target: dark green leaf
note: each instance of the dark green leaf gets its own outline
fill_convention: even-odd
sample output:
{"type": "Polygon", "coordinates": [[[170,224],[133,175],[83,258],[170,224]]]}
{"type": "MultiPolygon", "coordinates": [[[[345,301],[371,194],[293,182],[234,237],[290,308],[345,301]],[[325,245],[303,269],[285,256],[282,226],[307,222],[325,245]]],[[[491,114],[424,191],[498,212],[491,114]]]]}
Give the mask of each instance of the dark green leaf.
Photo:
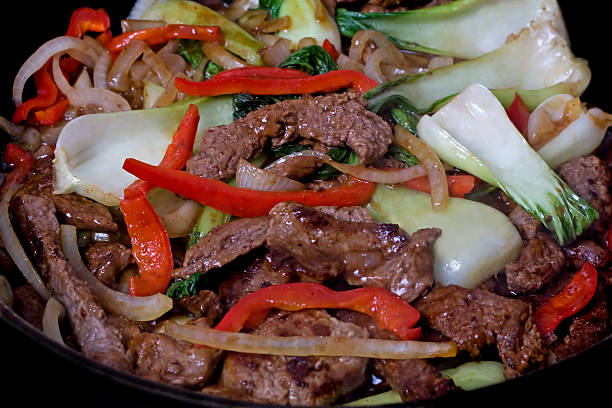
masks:
{"type": "Polygon", "coordinates": [[[279,12],[280,8],[282,5],[284,0],[260,0],[259,5],[261,6],[259,7],[267,8],[270,12],[270,16],[273,18],[278,18],[279,16],[279,12]]]}
{"type": "Polygon", "coordinates": [[[293,153],[301,151],[310,149],[309,146],[297,143],[291,143],[293,144],[288,144],[277,147],[274,147],[271,149],[273,154],[278,158],[280,158],[293,153]]]}
{"type": "Polygon", "coordinates": [[[205,57],[205,55],[201,47],[201,43],[199,40],[195,40],[181,39],[179,42],[179,49],[178,53],[194,68],[198,68],[200,64],[205,57]]]}
{"type": "MultiPolygon", "coordinates": [[[[352,165],[359,165],[359,160],[356,154],[352,149],[343,147],[335,147],[330,149],[327,154],[335,161],[340,163],[344,163],[352,165]]],[[[326,180],[336,176],[341,173],[333,167],[326,164],[320,169],[315,173],[314,178],[317,179],[326,180]]]]}
{"type": "Polygon", "coordinates": [[[400,108],[395,108],[391,110],[391,115],[395,122],[403,127],[413,134],[417,134],[417,126],[419,119],[415,113],[410,111],[404,110],[400,108]]]}
{"type": "Polygon", "coordinates": [[[273,104],[289,99],[296,99],[300,97],[295,95],[271,96],[265,96],[253,95],[242,93],[234,96],[233,98],[234,120],[245,117],[249,113],[268,105],[273,104]]]}
{"type": "Polygon", "coordinates": [[[207,80],[211,78],[218,73],[224,70],[223,69],[223,68],[219,66],[219,65],[212,61],[210,61],[207,65],[205,70],[204,75],[207,80]]]}
{"type": "Polygon", "coordinates": [[[205,286],[206,282],[206,275],[196,272],[186,279],[179,279],[174,281],[168,288],[166,292],[166,295],[173,299],[179,299],[186,296],[194,296],[205,286]]]}
{"type": "Polygon", "coordinates": [[[279,67],[299,70],[310,75],[317,75],[326,73],[330,71],[338,70],[338,66],[330,54],[321,47],[317,45],[312,45],[300,49],[291,54],[287,59],[278,65],[279,67]]]}
{"type": "Polygon", "coordinates": [[[420,162],[411,152],[401,146],[397,145],[391,145],[388,150],[388,155],[397,160],[404,163],[409,167],[411,167],[419,164],[420,162]]]}

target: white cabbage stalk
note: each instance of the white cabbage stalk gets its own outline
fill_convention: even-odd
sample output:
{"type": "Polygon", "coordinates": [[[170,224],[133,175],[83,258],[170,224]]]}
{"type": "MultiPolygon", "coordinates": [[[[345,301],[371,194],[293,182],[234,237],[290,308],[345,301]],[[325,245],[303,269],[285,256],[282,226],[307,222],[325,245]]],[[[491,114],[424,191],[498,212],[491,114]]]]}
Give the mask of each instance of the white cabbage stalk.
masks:
{"type": "Polygon", "coordinates": [[[494,208],[475,201],[451,197],[446,208],[437,211],[432,208],[429,194],[398,186],[393,187],[378,185],[375,193],[367,207],[375,219],[382,222],[397,224],[408,233],[414,233],[417,229],[435,227],[442,229],[443,233],[434,243],[434,275],[436,282],[445,285],[453,284],[468,288],[473,288],[502,269],[507,264],[514,261],[519,254],[522,243],[521,237],[509,218],[494,208]]]}
{"type": "Polygon", "coordinates": [[[340,53],[342,49],[341,37],[338,28],[334,19],[328,12],[321,0],[284,0],[278,11],[278,17],[288,16],[292,19],[290,27],[277,33],[278,37],[285,38],[291,41],[294,48],[296,48],[298,43],[302,38],[307,37],[316,38],[318,45],[322,45],[326,38],[340,53]]]}
{"type": "MultiPolygon", "coordinates": [[[[124,190],[137,178],[121,169],[126,158],[134,158],[156,166],[162,159],[175,131],[184,115],[189,103],[198,105],[200,116],[198,135],[207,127],[231,123],[232,119],[232,96],[211,98],[200,98],[175,104],[166,108],[85,115],[70,121],[63,129],[59,136],[56,146],[54,164],[54,191],[58,194],[75,192],[108,206],[118,206],[124,190]]],[[[200,144],[196,137],[196,148],[200,144]]]]}
{"type": "MultiPolygon", "coordinates": [[[[479,160],[487,170],[483,173],[487,178],[492,174],[494,178],[490,182],[500,188],[515,202],[540,221],[555,234],[558,242],[563,245],[571,242],[584,231],[598,216],[597,211],[569,188],[531,147],[509,119],[504,108],[493,94],[481,84],[476,83],[469,86],[432,116],[424,115],[417,125],[419,135],[427,142],[438,139],[437,143],[430,144],[435,149],[437,144],[443,143],[440,139],[452,139],[479,160]],[[432,126],[434,122],[439,126],[432,126]]],[[[472,171],[475,176],[481,177],[481,173],[473,168],[468,169],[465,165],[470,159],[458,154],[456,158],[446,154],[444,160],[455,167],[468,171],[472,171]]]]}
{"type": "MultiPolygon", "coordinates": [[[[555,137],[539,149],[538,153],[547,163],[551,168],[555,168],[564,163],[579,157],[591,154],[602,142],[608,127],[612,126],[612,116],[598,108],[587,109],[582,106],[578,117],[563,128],[557,129],[558,133],[555,137]]],[[[574,98],[570,95],[562,94],[549,98],[537,107],[530,116],[528,134],[537,133],[539,121],[545,120],[554,126],[563,123],[566,105],[572,102],[574,98]]]]}
{"type": "Polygon", "coordinates": [[[545,21],[550,21],[555,30],[564,38],[569,39],[561,11],[556,0],[460,0],[429,8],[424,8],[394,13],[362,13],[338,9],[337,22],[344,35],[352,37],[357,30],[374,29],[387,35],[398,47],[411,50],[422,51],[438,55],[446,55],[464,59],[472,59],[495,50],[505,44],[509,36],[517,34],[525,27],[545,21]]]}
{"type": "Polygon", "coordinates": [[[406,98],[418,111],[427,111],[436,103],[459,92],[472,83],[477,82],[494,91],[495,94],[508,94],[507,90],[511,89],[512,98],[515,91],[525,90],[532,91],[530,102],[537,105],[551,95],[546,92],[532,92],[548,88],[555,93],[566,93],[579,97],[589,85],[591,73],[586,60],[575,58],[570,49],[569,44],[549,23],[542,23],[527,29],[522,30],[516,39],[493,51],[478,58],[457,63],[421,74],[405,76],[396,81],[383,84],[363,95],[369,100],[369,108],[377,112],[390,98],[401,97],[406,98]],[[541,98],[534,101],[534,97],[541,98]]]}

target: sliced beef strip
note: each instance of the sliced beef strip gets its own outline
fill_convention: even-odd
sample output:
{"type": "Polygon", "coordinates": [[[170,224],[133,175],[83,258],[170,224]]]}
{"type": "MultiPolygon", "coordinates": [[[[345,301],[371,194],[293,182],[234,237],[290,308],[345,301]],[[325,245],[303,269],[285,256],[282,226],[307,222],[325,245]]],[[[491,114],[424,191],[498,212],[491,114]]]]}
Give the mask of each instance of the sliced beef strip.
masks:
{"type": "Polygon", "coordinates": [[[14,298],[12,309],[21,317],[29,323],[40,330],[42,330],[42,318],[45,306],[45,301],[31,285],[27,284],[18,287],[13,290],[14,298]]]}
{"type": "Polygon", "coordinates": [[[174,302],[174,307],[179,310],[189,314],[197,319],[202,318],[206,318],[211,324],[224,314],[225,310],[223,306],[220,298],[215,292],[208,290],[202,290],[193,296],[186,296],[179,299],[174,302]]]}
{"type": "Polygon", "coordinates": [[[288,155],[277,160],[274,165],[266,169],[271,173],[297,180],[299,180],[314,173],[317,169],[325,164],[321,159],[311,156],[296,156],[288,155]]]}
{"type": "Polygon", "coordinates": [[[131,249],[118,242],[114,242],[104,243],[100,242],[89,246],[85,252],[85,256],[89,268],[99,280],[107,286],[114,287],[118,275],[132,262],[131,249]]]}
{"type": "Polygon", "coordinates": [[[386,152],[392,136],[391,127],[379,116],[366,110],[367,102],[357,93],[352,90],[339,94],[331,94],[313,97],[305,94],[301,99],[293,99],[266,106],[250,113],[245,117],[226,125],[208,128],[203,133],[199,153],[187,162],[187,171],[202,177],[225,180],[233,176],[240,158],[248,159],[261,150],[269,142],[274,146],[280,146],[298,138],[321,142],[327,146],[347,146],[353,149],[362,164],[368,164],[383,156],[386,152]]]}
{"type": "Polygon", "coordinates": [[[272,268],[268,259],[264,258],[258,258],[243,271],[235,271],[231,273],[227,280],[220,284],[219,289],[219,295],[223,304],[229,309],[239,300],[248,294],[269,286],[290,283],[292,275],[290,271],[281,269],[276,269],[272,268]]]}
{"type": "Polygon", "coordinates": [[[65,259],[60,247],[59,224],[55,214],[55,206],[50,198],[32,195],[19,190],[11,202],[11,209],[23,235],[40,269],[41,274],[49,290],[66,309],[67,315],[78,343],[83,353],[87,356],[119,370],[130,371],[131,366],[116,329],[108,324],[106,314],[99,302],[65,259]]]}
{"type": "Polygon", "coordinates": [[[507,298],[479,289],[470,290],[457,286],[438,286],[416,304],[424,322],[431,327],[455,341],[460,349],[471,353],[473,357],[479,356],[482,348],[488,345],[496,345],[508,376],[513,377],[524,373],[532,366],[543,361],[546,354],[542,341],[533,321],[532,310],[528,303],[518,299],[507,298]]]}
{"type": "Polygon", "coordinates": [[[586,239],[563,248],[565,255],[573,264],[574,268],[579,268],[587,261],[591,263],[596,269],[601,269],[607,266],[610,260],[610,253],[607,249],[600,246],[592,240],[586,239]]]}
{"type": "MultiPolygon", "coordinates": [[[[248,395],[271,403],[291,405],[318,405],[329,404],[356,389],[364,382],[368,359],[353,357],[308,357],[276,356],[234,353],[229,353],[224,362],[220,377],[219,386],[237,390],[248,395]]],[[[367,338],[367,330],[355,325],[342,322],[332,317],[325,310],[311,309],[298,312],[280,312],[271,314],[266,321],[253,332],[258,335],[285,336],[326,336],[367,338]]]]}
{"type": "Polygon", "coordinates": [[[440,235],[440,229],[427,229],[415,232],[412,238],[396,225],[371,222],[342,221],[315,209],[294,203],[280,203],[270,211],[271,220],[266,242],[271,258],[273,267],[286,267],[295,270],[303,280],[322,282],[342,275],[348,283],[360,286],[377,286],[384,287],[408,301],[414,300],[428,290],[433,283],[433,257],[430,244],[440,235]]]}
{"type": "Polygon", "coordinates": [[[506,265],[505,270],[508,289],[516,293],[531,293],[538,290],[562,271],[565,263],[565,257],[563,252],[554,239],[545,233],[541,232],[536,235],[533,239],[525,243],[516,262],[506,265]]]}
{"type": "Polygon", "coordinates": [[[541,230],[542,225],[541,222],[528,213],[522,208],[519,206],[515,206],[510,212],[508,216],[512,222],[518,230],[523,240],[528,241],[534,239],[541,230]]]}
{"type": "Polygon", "coordinates": [[[199,240],[197,244],[187,250],[185,256],[182,267],[174,270],[171,275],[175,278],[187,278],[196,272],[204,273],[214,268],[218,268],[243,255],[263,245],[265,240],[269,222],[269,217],[264,217],[245,218],[239,219],[216,227],[199,240]]]}
{"type": "Polygon", "coordinates": [[[603,161],[594,155],[576,158],[575,159],[560,166],[559,170],[559,174],[572,190],[591,204],[599,212],[599,219],[594,222],[591,229],[597,232],[604,232],[608,227],[612,213],[612,198],[609,188],[612,178],[610,172],[603,161]]]}
{"type": "Polygon", "coordinates": [[[352,222],[372,222],[374,221],[370,213],[366,208],[358,206],[341,207],[333,206],[319,206],[314,208],[315,209],[333,217],[334,218],[339,221],[352,222]]]}

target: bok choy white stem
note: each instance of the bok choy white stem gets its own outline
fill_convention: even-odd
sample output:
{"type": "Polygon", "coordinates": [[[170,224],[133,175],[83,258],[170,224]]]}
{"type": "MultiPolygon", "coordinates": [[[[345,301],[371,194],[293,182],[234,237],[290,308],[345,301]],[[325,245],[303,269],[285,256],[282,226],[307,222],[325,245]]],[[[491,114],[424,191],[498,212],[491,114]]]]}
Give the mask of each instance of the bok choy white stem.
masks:
{"type": "MultiPolygon", "coordinates": [[[[490,180],[506,193],[510,198],[545,225],[553,233],[560,244],[566,244],[572,241],[590,226],[592,222],[598,218],[598,213],[591,205],[572,191],[531,147],[509,119],[503,107],[494,95],[483,85],[475,83],[469,86],[431,117],[426,115],[422,117],[417,126],[420,136],[435,149],[442,141],[452,138],[479,159],[487,170],[482,175],[489,177],[493,175],[496,180],[490,180]]],[[[446,152],[438,152],[442,158],[454,166],[467,171],[465,156],[453,157],[446,152]]],[[[481,177],[481,173],[471,168],[475,176],[481,177]]]]}

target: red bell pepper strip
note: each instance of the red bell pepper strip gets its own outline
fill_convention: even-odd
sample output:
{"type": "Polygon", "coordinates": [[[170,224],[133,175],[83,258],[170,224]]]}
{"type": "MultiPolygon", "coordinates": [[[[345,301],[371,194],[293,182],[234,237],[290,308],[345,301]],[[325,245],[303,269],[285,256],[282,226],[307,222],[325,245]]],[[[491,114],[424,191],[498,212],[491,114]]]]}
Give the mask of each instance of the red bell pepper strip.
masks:
{"type": "Polygon", "coordinates": [[[528,121],[530,116],[530,112],[527,106],[518,93],[515,93],[515,97],[513,101],[506,111],[510,119],[517,129],[524,135],[525,135],[527,131],[528,121]]]}
{"type": "Polygon", "coordinates": [[[248,328],[260,325],[272,308],[288,311],[295,311],[316,308],[335,308],[348,309],[366,314],[376,319],[377,326],[382,329],[387,330],[404,340],[410,340],[417,339],[420,335],[420,328],[414,328],[420,317],[419,312],[407,302],[389,291],[380,287],[364,287],[346,291],[335,291],[316,283],[291,283],[271,286],[255,291],[239,300],[214,328],[218,330],[234,332],[240,331],[243,327],[248,328]]]}
{"type": "Polygon", "coordinates": [[[129,157],[124,163],[123,168],[140,179],[148,181],[160,187],[219,210],[227,214],[243,217],[253,217],[268,214],[272,207],[281,202],[292,201],[311,206],[351,206],[364,204],[370,199],[374,192],[377,183],[368,182],[357,179],[351,179],[347,185],[320,191],[309,190],[293,192],[274,192],[237,188],[220,181],[204,178],[182,171],[172,170],[150,165],[129,157]]]}
{"type": "Polygon", "coordinates": [[[63,96],[58,99],[56,103],[49,107],[43,110],[37,111],[34,114],[39,123],[43,125],[50,125],[55,123],[62,119],[67,108],[69,104],[69,100],[63,96]]]}
{"type": "Polygon", "coordinates": [[[208,41],[215,41],[219,38],[220,30],[218,26],[204,26],[180,24],[170,24],[165,26],[157,27],[124,33],[115,37],[107,43],[106,47],[111,53],[115,54],[119,52],[130,42],[135,39],[143,40],[150,45],[155,45],[164,43],[174,38],[208,41]]]}
{"type": "Polygon", "coordinates": [[[4,195],[12,186],[23,183],[30,171],[32,166],[33,160],[30,154],[13,143],[8,143],[5,150],[4,159],[5,164],[12,166],[13,168],[3,181],[0,191],[0,195],[4,195]]]}
{"type": "MultiPolygon", "coordinates": [[[[172,140],[166,151],[164,157],[158,166],[178,170],[183,168],[192,154],[199,121],[199,112],[196,105],[191,104],[188,108],[185,114],[173,136],[172,140]]],[[[136,181],[124,191],[124,198],[131,198],[147,194],[155,185],[146,181],[139,180],[136,181]]]]}
{"type": "Polygon", "coordinates": [[[569,283],[556,295],[551,298],[535,312],[535,323],[538,330],[542,335],[546,335],[554,331],[561,322],[565,319],[572,316],[586,306],[595,294],[597,286],[597,271],[593,265],[587,261],[573,277],[569,283]]]}
{"type": "Polygon", "coordinates": [[[109,29],[111,24],[109,16],[104,9],[100,9],[96,10],[88,7],[82,7],[73,11],[70,21],[68,29],[66,33],[67,36],[72,36],[81,38],[84,34],[90,31],[95,32],[102,33],[109,29]]]}
{"type": "Polygon", "coordinates": [[[130,295],[135,296],[146,296],[165,291],[171,279],[171,272],[174,266],[171,247],[168,235],[160,220],[145,195],[122,200],[120,206],[130,238],[133,255],[138,265],[139,277],[130,277],[130,295]]]}
{"type": "Polygon", "coordinates": [[[51,61],[48,61],[45,65],[34,74],[34,78],[37,94],[34,98],[30,99],[19,105],[13,115],[12,120],[15,123],[19,123],[27,119],[30,112],[37,109],[44,109],[52,105],[56,101],[59,92],[57,87],[49,70],[51,65],[51,61]]]}
{"type": "MultiPolygon", "coordinates": [[[[466,194],[470,193],[473,190],[476,183],[476,178],[471,175],[448,175],[447,179],[449,194],[450,196],[455,197],[464,198],[466,194]]],[[[427,176],[422,176],[406,182],[402,184],[409,188],[427,193],[431,193],[429,180],[427,176]]]]}
{"type": "Polygon", "coordinates": [[[225,70],[215,74],[214,78],[232,77],[245,78],[273,79],[278,78],[293,79],[310,77],[310,75],[301,71],[295,69],[275,67],[254,66],[252,67],[247,67],[225,70]]]}
{"type": "Polygon", "coordinates": [[[322,48],[326,50],[334,60],[335,61],[339,58],[339,53],[331,42],[327,39],[325,39],[323,43],[322,48]]]}
{"type": "Polygon", "coordinates": [[[175,78],[175,86],[183,93],[192,96],[213,96],[242,93],[248,93],[254,95],[272,95],[305,94],[332,92],[344,88],[353,88],[362,93],[367,91],[378,85],[376,81],[359,72],[351,70],[337,70],[305,78],[268,78],[214,77],[208,80],[199,82],[181,78],[175,78]]]}

